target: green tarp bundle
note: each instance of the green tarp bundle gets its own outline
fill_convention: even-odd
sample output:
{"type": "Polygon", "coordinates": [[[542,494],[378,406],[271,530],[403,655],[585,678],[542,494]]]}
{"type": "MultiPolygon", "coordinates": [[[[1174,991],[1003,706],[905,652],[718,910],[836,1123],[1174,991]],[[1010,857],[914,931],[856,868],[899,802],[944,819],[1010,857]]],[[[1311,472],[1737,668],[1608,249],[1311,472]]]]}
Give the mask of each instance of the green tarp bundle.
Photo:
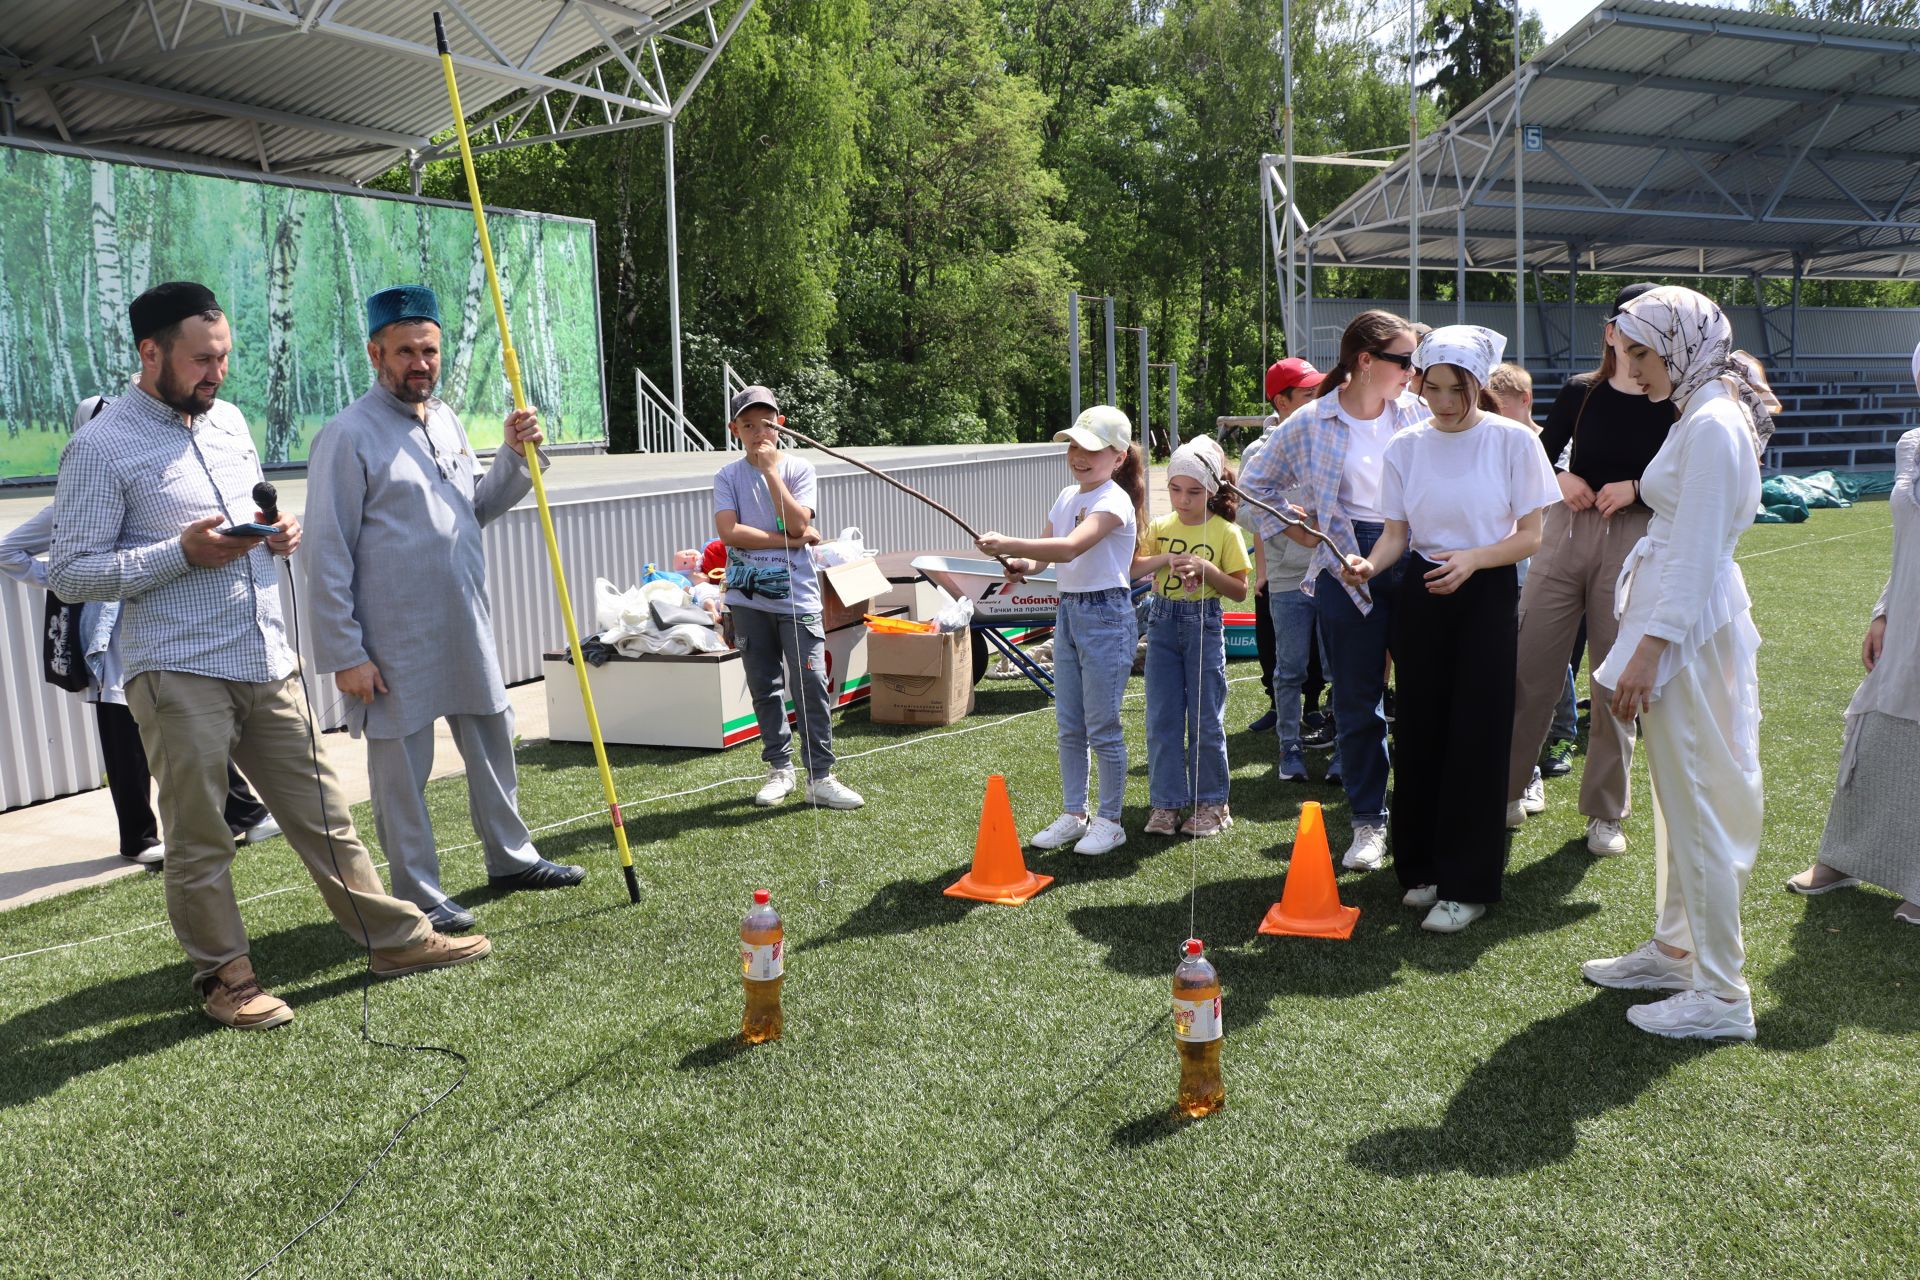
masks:
{"type": "Polygon", "coordinates": [[[1778,475],[1764,479],[1760,512],[1755,516],[1755,523],[1798,523],[1807,520],[1812,509],[1849,507],[1864,495],[1883,495],[1891,492],[1895,473],[1887,472],[1838,474],[1831,471],[1821,471],[1804,476],[1778,475]]]}

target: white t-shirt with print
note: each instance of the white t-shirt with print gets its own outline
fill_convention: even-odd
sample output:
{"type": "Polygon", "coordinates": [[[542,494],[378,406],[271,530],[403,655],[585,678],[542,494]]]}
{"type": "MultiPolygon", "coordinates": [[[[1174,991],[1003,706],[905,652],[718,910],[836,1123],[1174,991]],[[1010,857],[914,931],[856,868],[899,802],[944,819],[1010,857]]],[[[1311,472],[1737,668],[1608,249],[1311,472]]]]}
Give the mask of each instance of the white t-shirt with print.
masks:
{"type": "Polygon", "coordinates": [[[1075,485],[1064,487],[1047,516],[1052,537],[1068,537],[1081,522],[1097,513],[1108,512],[1119,518],[1121,525],[1074,560],[1057,564],[1056,579],[1062,592],[1089,592],[1130,586],[1129,572],[1137,541],[1136,513],[1131,499],[1116,482],[1109,480],[1088,492],[1075,485]]]}
{"type": "Polygon", "coordinates": [[[1384,410],[1371,421],[1356,419],[1341,406],[1336,408],[1336,417],[1348,433],[1348,443],[1338,497],[1350,520],[1380,523],[1387,518],[1381,506],[1382,478],[1385,452],[1393,437],[1393,416],[1384,410]]]}
{"type": "Polygon", "coordinates": [[[1400,431],[1387,447],[1380,505],[1388,519],[1407,521],[1412,550],[1423,555],[1494,545],[1511,534],[1520,518],[1560,500],[1561,492],[1533,428],[1488,412],[1473,426],[1461,432],[1443,432],[1429,422],[1400,431]]]}

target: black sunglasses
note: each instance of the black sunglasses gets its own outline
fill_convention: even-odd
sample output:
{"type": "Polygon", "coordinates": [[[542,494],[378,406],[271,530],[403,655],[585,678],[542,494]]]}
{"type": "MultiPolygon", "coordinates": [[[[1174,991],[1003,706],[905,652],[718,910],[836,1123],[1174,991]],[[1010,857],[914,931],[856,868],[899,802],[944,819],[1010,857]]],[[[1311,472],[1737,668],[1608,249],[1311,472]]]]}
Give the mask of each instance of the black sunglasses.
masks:
{"type": "Polygon", "coordinates": [[[1391,362],[1403,369],[1410,370],[1414,367],[1414,358],[1412,353],[1395,353],[1377,349],[1373,349],[1368,352],[1377,358],[1391,362]]]}

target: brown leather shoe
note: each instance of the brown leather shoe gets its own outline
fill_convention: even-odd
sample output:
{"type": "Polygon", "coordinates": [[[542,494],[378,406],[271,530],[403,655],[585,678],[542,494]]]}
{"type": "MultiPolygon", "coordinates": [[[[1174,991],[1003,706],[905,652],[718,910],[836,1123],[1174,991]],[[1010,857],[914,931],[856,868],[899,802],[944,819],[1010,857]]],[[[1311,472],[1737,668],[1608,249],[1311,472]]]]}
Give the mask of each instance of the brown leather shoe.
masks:
{"type": "Polygon", "coordinates": [[[460,938],[434,933],[418,943],[408,948],[373,951],[372,972],[379,977],[396,977],[427,970],[456,966],[481,959],[491,953],[491,943],[484,935],[472,934],[460,938]]]}
{"type": "Polygon", "coordinates": [[[228,1027],[245,1030],[272,1028],[292,1020],[293,1012],[288,1004],[263,990],[256,979],[249,957],[243,956],[230,961],[215,972],[206,990],[203,1009],[214,1020],[228,1027]]]}

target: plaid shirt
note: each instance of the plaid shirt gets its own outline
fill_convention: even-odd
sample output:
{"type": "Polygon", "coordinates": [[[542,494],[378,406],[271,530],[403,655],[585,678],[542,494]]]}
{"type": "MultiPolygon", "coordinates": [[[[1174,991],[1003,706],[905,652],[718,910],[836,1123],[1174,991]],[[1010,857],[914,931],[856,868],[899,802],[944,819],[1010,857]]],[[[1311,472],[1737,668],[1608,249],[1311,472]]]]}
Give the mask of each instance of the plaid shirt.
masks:
{"type": "MultiPolygon", "coordinates": [[[[1289,490],[1302,486],[1308,512],[1337,545],[1358,550],[1352,524],[1338,497],[1346,459],[1348,432],[1338,416],[1338,392],[1316,398],[1264,433],[1259,448],[1245,455],[1239,485],[1255,498],[1279,507],[1289,490]]],[[[1385,407],[1394,433],[1425,421],[1432,415],[1422,400],[1405,393],[1385,407]]],[[[1317,545],[1300,587],[1311,596],[1319,573],[1325,569],[1338,579],[1343,564],[1323,545],[1317,545]]],[[[1264,538],[1281,537],[1284,527],[1273,515],[1254,509],[1252,517],[1256,531],[1264,538]]],[[[1362,614],[1371,612],[1371,605],[1355,588],[1341,584],[1362,614]]]]}
{"type": "Polygon", "coordinates": [[[137,387],[114,401],[68,443],[59,468],[49,569],[50,586],[66,600],[124,600],[121,640],[126,677],[150,670],[180,672],[248,683],[281,680],[294,670],[295,658],[285,639],[274,559],[263,545],[219,568],[190,566],[179,538],[186,524],[220,513],[229,523],[250,521],[256,511],[250,491],[263,474],[244,416],[222,400],[186,427],[179,414],[137,387]]]}

